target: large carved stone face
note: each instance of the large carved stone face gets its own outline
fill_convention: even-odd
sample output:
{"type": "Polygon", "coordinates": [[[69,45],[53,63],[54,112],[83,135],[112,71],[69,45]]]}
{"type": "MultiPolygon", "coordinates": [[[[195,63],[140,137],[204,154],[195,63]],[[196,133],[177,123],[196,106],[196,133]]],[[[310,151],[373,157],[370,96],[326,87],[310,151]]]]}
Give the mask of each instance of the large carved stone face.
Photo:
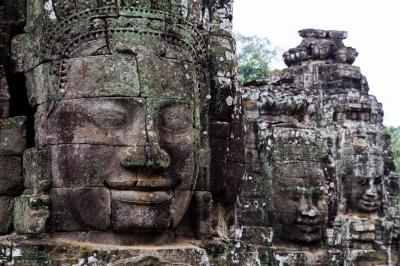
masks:
{"type": "Polygon", "coordinates": [[[370,155],[354,155],[354,164],[352,169],[353,175],[345,177],[344,188],[349,210],[352,211],[368,213],[377,211],[381,205],[382,187],[383,176],[384,172],[383,165],[383,158],[380,156],[370,155]]]}
{"type": "Polygon", "coordinates": [[[55,231],[86,231],[90,230],[103,231],[158,231],[175,227],[181,220],[190,201],[197,174],[199,147],[199,118],[194,96],[195,80],[196,75],[187,62],[157,57],[138,56],[137,60],[125,55],[85,57],[68,60],[69,73],[62,100],[40,104],[36,117],[37,143],[41,145],[49,145],[51,152],[52,190],[51,191],[51,229],[55,231]],[[148,69],[156,65],[164,69],[164,73],[147,73],[148,69]]]}
{"type": "Polygon", "coordinates": [[[318,163],[302,162],[290,162],[275,166],[272,174],[273,182],[273,205],[272,220],[274,231],[279,238],[300,243],[310,243],[320,241],[323,237],[327,225],[328,209],[328,205],[325,196],[325,189],[326,181],[323,170],[318,163]]]}

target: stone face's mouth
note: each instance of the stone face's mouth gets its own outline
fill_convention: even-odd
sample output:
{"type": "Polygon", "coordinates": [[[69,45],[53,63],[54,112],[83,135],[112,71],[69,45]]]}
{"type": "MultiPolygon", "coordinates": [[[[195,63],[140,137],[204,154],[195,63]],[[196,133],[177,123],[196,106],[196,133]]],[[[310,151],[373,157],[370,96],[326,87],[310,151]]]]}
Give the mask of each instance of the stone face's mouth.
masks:
{"type": "Polygon", "coordinates": [[[173,188],[174,187],[174,183],[170,180],[164,177],[160,176],[152,176],[150,177],[138,178],[138,181],[136,182],[135,189],[142,190],[169,190],[173,188]]]}
{"type": "Polygon", "coordinates": [[[111,178],[105,181],[106,186],[112,189],[121,190],[149,191],[168,191],[174,188],[177,185],[169,178],[165,177],[165,174],[157,172],[142,172],[138,171],[131,175],[124,175],[111,178]]]}
{"type": "Polygon", "coordinates": [[[300,223],[302,224],[296,223],[295,225],[298,230],[304,233],[315,233],[320,231],[321,227],[321,225],[319,224],[308,224],[300,223]]]}
{"type": "Polygon", "coordinates": [[[173,191],[145,191],[123,190],[111,190],[111,199],[115,200],[128,203],[147,204],[156,204],[167,203],[171,201],[173,197],[173,191]]]}
{"type": "Polygon", "coordinates": [[[363,197],[359,202],[359,206],[363,209],[370,211],[374,211],[374,210],[378,209],[378,208],[380,204],[379,199],[375,199],[367,198],[363,197]]]}
{"type": "Polygon", "coordinates": [[[322,227],[323,223],[322,219],[315,217],[314,219],[304,218],[298,218],[295,223],[294,226],[300,231],[304,233],[315,233],[320,232],[320,231],[322,227]]]}
{"type": "Polygon", "coordinates": [[[127,181],[129,180],[108,180],[105,182],[107,186],[111,188],[122,189],[127,189],[135,187],[137,183],[137,180],[127,181]]]}

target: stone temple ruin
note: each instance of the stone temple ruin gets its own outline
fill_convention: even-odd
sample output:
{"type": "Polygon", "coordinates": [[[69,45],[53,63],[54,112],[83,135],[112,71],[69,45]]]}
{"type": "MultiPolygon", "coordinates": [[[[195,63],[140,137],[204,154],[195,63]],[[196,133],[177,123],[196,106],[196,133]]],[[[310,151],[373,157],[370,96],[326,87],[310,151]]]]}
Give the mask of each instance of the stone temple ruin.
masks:
{"type": "Polygon", "coordinates": [[[287,69],[274,72],[268,80],[254,81],[238,90],[235,43],[232,31],[232,1],[166,0],[5,0],[0,3],[0,265],[395,265],[399,264],[399,209],[397,203],[400,175],[395,172],[389,138],[383,131],[383,107],[369,91],[367,80],[353,64],[357,55],[356,50],[343,44],[347,32],[307,29],[299,32],[303,40],[300,45],[283,54],[287,69]]]}
{"type": "Polygon", "coordinates": [[[343,41],[347,36],[347,32],[306,29],[299,32],[303,39],[300,45],[284,53],[284,60],[289,68],[273,73],[269,80],[254,82],[243,89],[243,101],[246,131],[246,177],[239,201],[246,217],[242,223],[249,234],[264,234],[271,252],[273,258],[283,265],[395,265],[398,261],[398,212],[397,197],[399,181],[394,167],[388,136],[384,133],[382,124],[383,116],[382,106],[374,96],[368,94],[368,83],[358,67],[352,65],[358,53],[353,48],[344,46],[343,41]],[[265,207],[259,212],[246,210],[249,201],[265,207]],[[248,218],[252,214],[261,223],[248,218]],[[267,189],[259,190],[260,185],[267,189]]]}

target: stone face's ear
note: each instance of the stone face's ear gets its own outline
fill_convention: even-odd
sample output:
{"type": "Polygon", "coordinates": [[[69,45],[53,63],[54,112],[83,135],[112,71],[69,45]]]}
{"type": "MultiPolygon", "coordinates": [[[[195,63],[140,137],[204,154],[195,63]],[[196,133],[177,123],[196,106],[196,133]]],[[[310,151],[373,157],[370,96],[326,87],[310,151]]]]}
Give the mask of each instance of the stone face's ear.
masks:
{"type": "Polygon", "coordinates": [[[49,205],[50,203],[49,192],[51,180],[50,157],[50,152],[46,149],[31,148],[26,150],[23,156],[24,178],[25,191],[22,196],[16,198],[15,202],[13,218],[15,231],[18,233],[31,235],[44,233],[47,232],[47,221],[49,217],[49,205]]]}
{"type": "Polygon", "coordinates": [[[15,199],[15,203],[13,216],[14,228],[16,233],[21,234],[32,235],[39,234],[48,232],[46,227],[49,214],[49,205],[50,199],[48,195],[44,194],[35,194],[27,195],[23,195],[15,199]]]}
{"type": "Polygon", "coordinates": [[[201,239],[203,238],[207,238],[216,232],[213,232],[212,215],[212,209],[213,205],[212,194],[209,192],[199,191],[195,191],[192,200],[191,207],[191,211],[192,219],[195,229],[197,237],[201,239]]]}

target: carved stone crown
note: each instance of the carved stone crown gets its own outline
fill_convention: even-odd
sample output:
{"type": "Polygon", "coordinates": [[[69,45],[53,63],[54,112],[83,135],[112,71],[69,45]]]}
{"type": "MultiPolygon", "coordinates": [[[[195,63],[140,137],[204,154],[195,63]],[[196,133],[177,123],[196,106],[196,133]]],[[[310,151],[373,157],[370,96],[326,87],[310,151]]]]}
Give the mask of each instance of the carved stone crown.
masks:
{"type": "Polygon", "coordinates": [[[339,63],[352,64],[355,60],[358,54],[354,48],[345,46],[342,40],[347,38],[347,32],[343,31],[339,31],[310,29],[299,30],[299,34],[303,39],[300,45],[284,53],[283,57],[287,66],[300,65],[306,64],[307,62],[315,60],[326,61],[333,63],[339,63]]]}
{"type": "MultiPolygon", "coordinates": [[[[86,12],[91,10],[102,9],[108,10],[108,12],[119,11],[124,12],[130,9],[141,9],[159,11],[170,13],[187,19],[188,13],[192,14],[197,11],[199,11],[198,6],[200,1],[163,0],[80,0],[76,1],[66,0],[53,0],[53,5],[49,2],[45,4],[45,9],[50,12],[55,11],[54,15],[61,20],[65,19],[77,13],[86,12]]],[[[103,15],[108,15],[105,11],[103,15]]]]}
{"type": "Polygon", "coordinates": [[[28,16],[26,30],[34,34],[37,39],[34,44],[33,54],[39,53],[40,61],[69,58],[83,47],[97,46],[116,36],[126,35],[126,41],[141,39],[146,45],[152,40],[157,43],[169,42],[188,50],[196,56],[204,54],[206,43],[202,32],[203,14],[202,3],[198,1],[157,0],[81,0],[77,1],[63,0],[56,0],[50,1],[38,0],[41,4],[28,3],[28,16]]]}
{"type": "Polygon", "coordinates": [[[263,130],[267,132],[260,133],[260,139],[261,149],[266,153],[264,153],[271,161],[290,162],[302,161],[305,162],[327,162],[329,158],[327,148],[324,140],[313,131],[306,129],[273,127],[263,130]]]}

